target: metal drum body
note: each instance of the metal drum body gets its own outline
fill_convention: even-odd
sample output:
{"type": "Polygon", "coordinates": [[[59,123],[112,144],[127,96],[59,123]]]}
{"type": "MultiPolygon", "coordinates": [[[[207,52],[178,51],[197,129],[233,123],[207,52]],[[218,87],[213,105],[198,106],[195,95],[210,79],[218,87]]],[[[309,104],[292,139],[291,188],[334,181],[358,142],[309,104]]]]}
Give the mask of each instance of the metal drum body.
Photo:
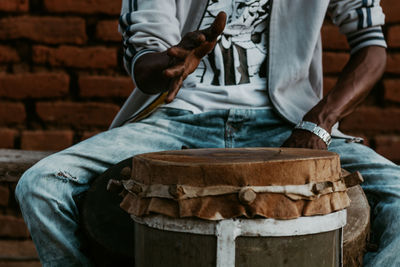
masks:
{"type": "Polygon", "coordinates": [[[353,184],[353,178],[360,178],[356,175],[343,175],[338,154],[326,151],[289,148],[237,148],[235,149],[201,149],[157,152],[138,155],[133,158],[131,179],[122,181],[124,198],[120,206],[131,215],[135,222],[135,244],[134,255],[136,267],[159,266],[187,266],[191,267],[206,266],[228,267],[235,266],[308,266],[342,266],[342,229],[346,222],[346,209],[350,204],[347,185],[353,184]]]}
{"type": "MultiPolygon", "coordinates": [[[[107,186],[111,179],[115,182],[131,178],[132,158],[123,161],[113,166],[94,181],[83,200],[81,204],[80,220],[82,231],[88,240],[86,250],[97,266],[132,266],[135,260],[138,266],[215,266],[217,262],[217,237],[215,230],[217,221],[211,221],[209,225],[214,232],[207,232],[213,234],[193,233],[184,229],[195,229],[206,221],[198,219],[176,218],[180,229],[185,230],[178,232],[171,229],[167,230],[169,223],[165,226],[159,227],[147,226],[143,220],[153,220],[154,212],[135,223],[129,214],[120,209],[119,205],[125,194],[120,194],[122,188],[111,188],[107,192],[107,186]],[[134,261],[134,238],[136,245],[136,258],[134,261]]],[[[341,236],[339,230],[320,229],[311,235],[303,229],[303,235],[298,231],[276,237],[270,234],[264,237],[244,234],[241,227],[235,243],[235,261],[237,266],[289,266],[295,262],[297,267],[306,258],[307,262],[304,266],[327,266],[320,259],[329,255],[330,263],[337,262],[338,254],[331,248],[337,248],[335,241],[341,236]],[[329,245],[329,249],[321,249],[324,245],[329,245]],[[264,262],[268,259],[268,265],[264,262]]],[[[348,223],[344,229],[344,245],[343,262],[345,267],[361,267],[368,234],[369,216],[369,209],[367,200],[360,186],[350,188],[347,192],[351,200],[351,204],[347,212],[347,219],[348,223]]],[[[244,167],[251,166],[258,161],[251,155],[258,150],[251,149],[239,150],[222,150],[222,157],[230,156],[229,161],[239,163],[243,158],[244,167]]],[[[161,159],[156,160],[159,166],[165,163],[166,169],[158,172],[174,177],[179,169],[175,169],[174,173],[167,173],[172,159],[176,158],[177,154],[185,153],[183,159],[190,159],[190,163],[182,164],[180,173],[186,176],[193,162],[192,157],[196,153],[184,151],[161,156],[168,158],[168,163],[161,159]]],[[[233,177],[238,170],[234,164],[220,171],[225,176],[228,172],[233,177]]],[[[268,156],[268,150],[262,149],[262,154],[258,153],[260,161],[272,159],[273,155],[268,156]]],[[[297,161],[299,154],[308,155],[302,151],[292,150],[286,152],[293,151],[293,160],[297,161]]],[[[135,210],[135,202],[128,199],[124,207],[135,210]]],[[[204,161],[213,163],[216,150],[207,150],[211,152],[210,159],[205,158],[204,161]]],[[[210,214],[209,210],[200,209],[199,215],[210,214]]],[[[285,210],[289,209],[288,204],[276,202],[285,210]]],[[[231,204],[235,202],[235,198],[230,198],[225,203],[231,204]]],[[[285,155],[280,150],[276,150],[278,157],[285,155]]],[[[222,204],[221,197],[217,198],[214,203],[222,204]]],[[[148,170],[152,172],[154,163],[150,163],[148,170]]],[[[262,205],[273,206],[275,203],[268,202],[262,205]]],[[[281,219],[274,222],[283,227],[281,219]]],[[[245,206],[244,211],[249,214],[249,206],[245,206]]],[[[200,150],[201,154],[207,156],[207,151],[200,150]]],[[[251,175],[258,176],[258,172],[252,173],[249,169],[251,175]]],[[[251,217],[258,221],[260,216],[251,217]]],[[[208,166],[201,166],[202,171],[208,166]]],[[[165,208],[159,210],[165,213],[165,208]]],[[[246,222],[254,221],[249,218],[246,222]]],[[[129,193],[126,197],[131,197],[129,193]]]]}
{"type": "Polygon", "coordinates": [[[231,266],[246,266],[250,267],[267,266],[294,266],[298,267],[305,266],[342,266],[342,230],[346,222],[346,210],[320,216],[302,217],[290,220],[262,219],[229,219],[218,221],[209,221],[197,219],[170,218],[162,215],[147,216],[143,218],[132,216],[135,223],[135,267],[160,266],[166,267],[187,266],[193,267],[208,266],[226,267],[231,266]]]}

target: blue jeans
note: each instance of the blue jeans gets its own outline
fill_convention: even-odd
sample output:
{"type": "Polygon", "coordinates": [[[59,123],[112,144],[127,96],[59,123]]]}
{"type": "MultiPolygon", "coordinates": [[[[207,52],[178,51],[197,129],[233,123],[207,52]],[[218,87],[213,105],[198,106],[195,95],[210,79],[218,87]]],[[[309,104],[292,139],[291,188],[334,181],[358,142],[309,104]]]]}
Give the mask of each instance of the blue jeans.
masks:
{"type": "MultiPolygon", "coordinates": [[[[21,178],[16,189],[16,193],[22,212],[38,251],[43,266],[91,266],[90,260],[79,251],[80,241],[75,234],[77,228],[78,210],[73,199],[74,196],[88,189],[88,183],[108,168],[124,159],[140,153],[179,149],[183,146],[194,148],[267,147],[279,147],[291,134],[292,126],[280,118],[272,109],[254,110],[235,109],[229,110],[218,110],[195,115],[188,111],[168,108],[161,108],[146,119],[104,132],[44,159],[28,170],[21,178]]],[[[329,149],[340,154],[342,167],[350,171],[358,170],[363,174],[365,181],[363,185],[371,206],[373,220],[372,224],[373,238],[379,245],[379,251],[366,253],[364,266],[400,266],[400,195],[400,168],[362,144],[347,143],[342,139],[334,139],[329,149]]]]}

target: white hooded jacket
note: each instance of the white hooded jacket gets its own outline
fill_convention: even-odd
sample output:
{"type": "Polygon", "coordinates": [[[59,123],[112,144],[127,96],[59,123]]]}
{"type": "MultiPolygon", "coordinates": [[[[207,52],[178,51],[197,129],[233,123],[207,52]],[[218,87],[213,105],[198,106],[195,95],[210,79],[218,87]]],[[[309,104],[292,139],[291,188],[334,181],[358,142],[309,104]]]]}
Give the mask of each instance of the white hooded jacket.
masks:
{"type": "MultiPolygon", "coordinates": [[[[271,0],[270,26],[268,42],[267,77],[267,88],[270,101],[275,110],[285,119],[294,124],[300,122],[305,114],[320,101],[323,95],[322,51],[320,33],[321,27],[328,12],[333,22],[347,38],[353,53],[366,46],[375,45],[387,47],[381,28],[384,23],[384,16],[378,0],[271,0]]],[[[134,80],[133,70],[135,61],[143,54],[150,51],[164,51],[179,42],[185,33],[198,29],[209,0],[123,0],[120,21],[120,31],[123,35],[124,55],[125,68],[134,80]]],[[[160,95],[147,95],[137,87],[127,100],[111,124],[111,128],[120,126],[129,121],[133,121],[147,113],[161,103],[160,95]]],[[[337,129],[337,124],[332,131],[333,136],[344,137],[337,129]]]]}

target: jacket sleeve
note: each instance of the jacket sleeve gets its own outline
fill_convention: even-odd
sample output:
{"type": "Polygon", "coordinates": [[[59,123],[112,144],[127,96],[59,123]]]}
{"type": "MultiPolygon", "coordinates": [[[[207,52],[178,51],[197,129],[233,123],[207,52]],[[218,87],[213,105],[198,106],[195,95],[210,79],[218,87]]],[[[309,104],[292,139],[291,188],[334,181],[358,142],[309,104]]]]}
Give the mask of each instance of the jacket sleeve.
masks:
{"type": "Polygon", "coordinates": [[[381,27],[384,23],[385,16],[380,5],[380,0],[331,0],[329,6],[329,12],[333,22],[336,25],[340,28],[341,33],[345,34],[350,45],[352,54],[364,47],[374,45],[385,47],[387,47],[381,27]]]}
{"type": "Polygon", "coordinates": [[[123,41],[124,54],[123,58],[124,66],[129,75],[134,79],[133,70],[134,64],[138,57],[147,52],[159,51],[163,51],[179,42],[181,38],[180,28],[180,24],[176,16],[176,0],[123,0],[122,4],[121,15],[119,21],[119,31],[122,35],[123,41]]]}

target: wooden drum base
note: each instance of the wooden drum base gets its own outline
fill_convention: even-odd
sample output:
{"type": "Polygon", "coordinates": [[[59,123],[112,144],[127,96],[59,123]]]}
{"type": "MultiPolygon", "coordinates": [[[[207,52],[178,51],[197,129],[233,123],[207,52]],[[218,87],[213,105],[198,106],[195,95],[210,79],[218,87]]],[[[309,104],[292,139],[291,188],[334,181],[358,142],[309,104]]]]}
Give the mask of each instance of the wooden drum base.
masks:
{"type": "Polygon", "coordinates": [[[348,194],[351,200],[350,206],[347,210],[347,223],[344,229],[344,238],[343,261],[343,266],[348,267],[355,267],[362,266],[363,260],[363,256],[366,250],[367,241],[369,233],[370,212],[370,208],[366,197],[361,187],[356,185],[348,190],[348,194]]]}
{"type": "MultiPolygon", "coordinates": [[[[84,248],[85,252],[89,254],[97,266],[133,266],[134,242],[134,224],[129,214],[125,213],[119,206],[123,198],[106,190],[107,183],[111,179],[128,179],[128,177],[121,175],[122,168],[131,167],[132,158],[123,161],[113,166],[95,180],[86,194],[81,205],[81,226],[87,242],[84,248]]],[[[360,186],[350,188],[348,193],[351,200],[351,204],[347,212],[347,224],[344,229],[344,238],[343,261],[345,267],[349,267],[362,266],[362,261],[366,246],[366,243],[369,231],[369,217],[370,219],[369,206],[366,197],[360,186]]]]}

